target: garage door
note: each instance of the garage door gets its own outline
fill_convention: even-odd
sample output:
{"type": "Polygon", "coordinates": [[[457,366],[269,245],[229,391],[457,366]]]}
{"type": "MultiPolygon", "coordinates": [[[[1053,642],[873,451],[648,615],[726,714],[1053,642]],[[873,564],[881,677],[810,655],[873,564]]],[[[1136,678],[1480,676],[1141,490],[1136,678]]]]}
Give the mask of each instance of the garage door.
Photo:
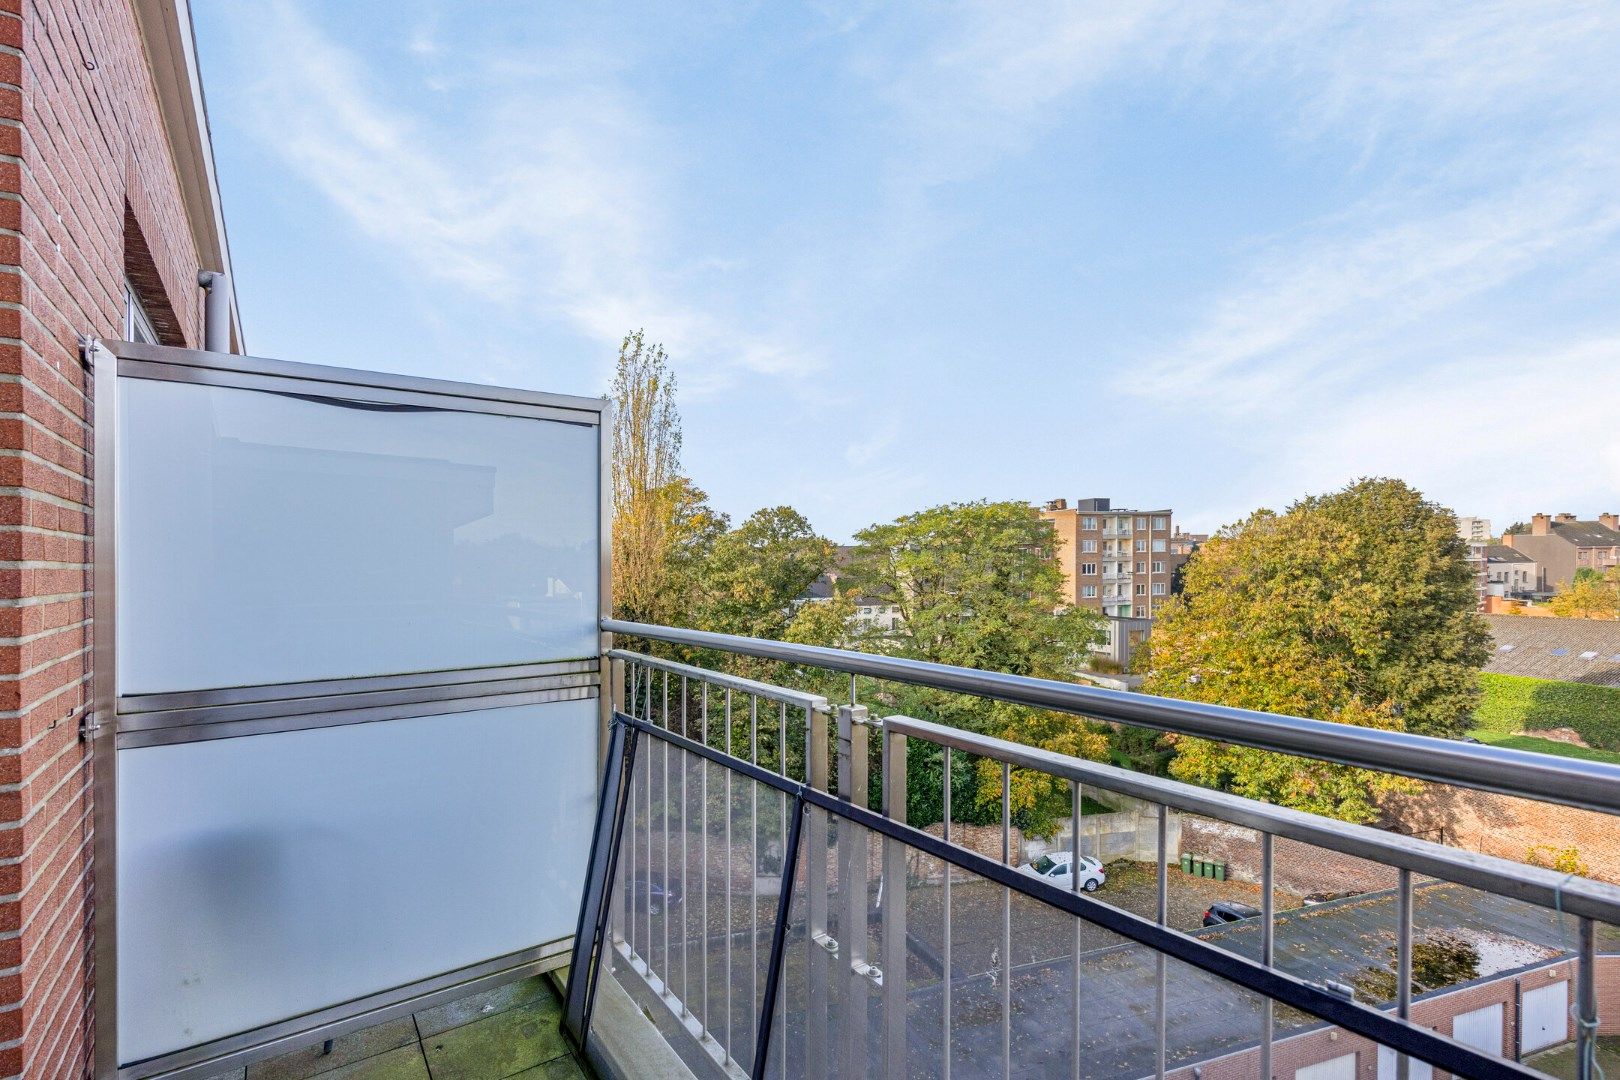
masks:
{"type": "Polygon", "coordinates": [[[1298,1069],[1295,1074],[1295,1080],[1355,1080],[1357,1054],[1352,1053],[1298,1069]]]}
{"type": "Polygon", "coordinates": [[[1499,1056],[1503,1053],[1503,1004],[1496,1004],[1481,1009],[1459,1014],[1453,1020],[1453,1037],[1459,1042],[1487,1053],[1499,1056]]]}
{"type": "MultiPolygon", "coordinates": [[[[1378,1050],[1378,1061],[1377,1080],[1398,1080],[1397,1053],[1391,1048],[1380,1046],[1378,1050]]],[[[1427,1063],[1414,1058],[1409,1058],[1408,1071],[1408,1080],[1432,1080],[1432,1067],[1427,1063]]]]}
{"type": "Polygon", "coordinates": [[[1568,981],[1561,981],[1525,992],[1522,999],[1522,1052],[1527,1053],[1564,1042],[1568,1039],[1569,1021],[1568,981]]]}

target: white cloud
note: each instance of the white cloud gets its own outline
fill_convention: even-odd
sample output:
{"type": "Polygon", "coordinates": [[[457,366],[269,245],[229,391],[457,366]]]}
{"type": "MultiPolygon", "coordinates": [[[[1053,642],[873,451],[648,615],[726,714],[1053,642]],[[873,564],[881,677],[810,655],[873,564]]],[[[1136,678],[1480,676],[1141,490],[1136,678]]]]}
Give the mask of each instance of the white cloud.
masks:
{"type": "MultiPolygon", "coordinates": [[[[456,124],[432,121],[426,110],[414,110],[397,85],[373,76],[359,55],[333,42],[288,3],[264,6],[248,31],[260,69],[254,92],[259,133],[301,178],[333,203],[364,235],[388,247],[419,270],[494,304],[533,306],[608,344],[640,325],[679,357],[693,387],[724,385],[741,372],[791,377],[814,371],[819,362],[806,348],[740,324],[721,309],[681,289],[676,271],[681,261],[665,250],[659,185],[665,180],[649,162],[658,160],[668,143],[609,69],[598,78],[550,79],[532,67],[507,65],[494,85],[453,87],[475,97],[456,110],[456,124]]],[[[444,47],[420,33],[407,46],[422,55],[440,55],[444,47]]]]}
{"type": "Polygon", "coordinates": [[[1336,487],[1359,475],[1399,475],[1431,494],[1442,493],[1459,513],[1481,513],[1505,524],[1539,510],[1570,511],[1587,517],[1620,509],[1620,380],[1620,335],[1578,341],[1562,348],[1460,359],[1376,389],[1326,418],[1320,428],[1294,433],[1274,458],[1279,469],[1292,476],[1300,493],[1336,487]]]}

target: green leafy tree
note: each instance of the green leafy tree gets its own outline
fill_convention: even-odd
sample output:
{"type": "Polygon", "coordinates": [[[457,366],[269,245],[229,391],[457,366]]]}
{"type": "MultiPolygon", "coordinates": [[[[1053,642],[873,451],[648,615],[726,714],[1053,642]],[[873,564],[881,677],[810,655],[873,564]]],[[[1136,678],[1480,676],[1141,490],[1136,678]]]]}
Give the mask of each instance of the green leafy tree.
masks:
{"type": "Polygon", "coordinates": [[[755,637],[780,639],[794,617],[794,602],[833,564],[834,544],[816,533],[808,520],[792,507],[782,506],[757,510],[739,526],[716,537],[702,571],[702,596],[699,617],[703,629],[755,637]]]}
{"type": "MultiPolygon", "coordinates": [[[[1476,611],[1475,580],[1453,514],[1398,480],[1366,479],[1331,494],[1304,498],[1280,514],[1264,509],[1213,538],[1187,566],[1185,592],[1167,605],[1150,638],[1144,689],[1152,693],[1364,726],[1450,736],[1464,732],[1479,698],[1478,670],[1487,657],[1489,633],[1476,611]]],[[[1263,800],[1355,821],[1373,820],[1378,795],[1411,783],[1382,774],[1178,736],[1171,771],[1178,777],[1263,800]]]]}
{"type": "MultiPolygon", "coordinates": [[[[1090,644],[1101,639],[1102,619],[1088,610],[1064,607],[1054,531],[1030,506],[1017,502],[975,502],[934,507],[861,531],[844,579],[852,590],[876,603],[897,605],[903,619],[895,629],[867,639],[865,645],[898,656],[1032,676],[1069,679],[1090,644]]],[[[1107,754],[1107,736],[1078,718],[907,686],[882,685],[863,690],[861,698],[904,713],[1061,752],[1100,758],[1107,754]]],[[[974,765],[954,755],[953,783],[959,820],[988,821],[1000,818],[1000,773],[990,762],[974,765]]],[[[1067,785],[1019,773],[1014,776],[1013,801],[1020,825],[1034,832],[1049,832],[1056,817],[1068,812],[1067,785]]],[[[916,747],[907,760],[912,780],[907,812],[912,823],[939,821],[943,760],[936,747],[916,747]]]]}
{"type": "Polygon", "coordinates": [[[1581,568],[1576,571],[1573,581],[1567,585],[1561,585],[1548,603],[1549,609],[1556,615],[1564,617],[1613,620],[1620,619],[1620,567],[1613,567],[1604,572],[1589,568],[1581,568]]]}
{"type": "Polygon", "coordinates": [[[612,392],[614,402],[611,477],[613,504],[612,535],[612,572],[615,614],[622,618],[653,622],[665,621],[678,607],[670,588],[670,554],[680,491],[681,424],[674,397],[676,381],[663,346],[647,342],[639,329],[625,338],[620,347],[612,392]]]}

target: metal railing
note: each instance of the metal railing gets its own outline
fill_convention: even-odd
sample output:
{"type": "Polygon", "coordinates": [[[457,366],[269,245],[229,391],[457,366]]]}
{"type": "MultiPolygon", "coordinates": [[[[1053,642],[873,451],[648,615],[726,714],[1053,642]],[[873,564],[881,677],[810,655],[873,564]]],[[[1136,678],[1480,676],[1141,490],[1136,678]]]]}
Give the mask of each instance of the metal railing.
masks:
{"type": "MultiPolygon", "coordinates": [[[[1396,1076],[1407,1077],[1413,1059],[1465,1076],[1533,1076],[1524,1066],[1432,1033],[1413,1021],[1414,911],[1437,881],[1544,909],[1577,924],[1573,940],[1554,949],[1560,962],[1573,958],[1578,1076],[1591,1076],[1598,1007],[1594,977],[1600,926],[1620,922],[1620,888],[1087,761],[902,715],[873,720],[853,701],[856,675],[898,681],[1608,812],[1620,807],[1620,767],[844,651],[606,620],[612,633],[849,673],[852,703],[835,706],[823,697],[623,650],[610,653],[617,690],[615,736],[626,753],[623,782],[606,786],[573,971],[592,973],[570,983],[570,1028],[583,1038],[603,972],[673,1022],[664,1035],[699,1075],[905,1075],[934,1053],[939,1074],[1018,1075],[1014,983],[1023,979],[1030,1001],[1052,998],[1051,972],[1060,967],[1068,1006],[1061,1075],[1099,1075],[1098,1023],[1081,1004],[1106,980],[1095,965],[1121,949],[1149,955],[1152,1031],[1114,1066],[1118,1075],[1165,1077],[1200,1060],[1243,1053],[1252,1072],[1270,1078],[1281,1005],[1396,1052],[1396,1076]],[[1282,970],[1277,953],[1276,841],[1299,843],[1394,870],[1394,994],[1384,1003],[1346,1000],[1344,989],[1282,970]],[[1152,910],[1134,913],[1084,894],[1078,872],[1064,890],[1014,867],[1011,794],[1015,769],[1067,785],[1073,816],[1068,857],[1080,866],[1082,807],[1087,791],[1143,800],[1157,817],[1152,910]],[[1247,948],[1169,927],[1170,815],[1207,818],[1256,833],[1261,851],[1260,912],[1247,948]],[[1219,1039],[1173,1054],[1167,989],[1197,978],[1257,1002],[1254,1039],[1219,1039]],[[1000,858],[972,850],[953,835],[952,762],[956,753],[1000,772],[1000,858]],[[941,754],[942,836],[908,826],[906,809],[912,741],[941,754]],[[1067,951],[1015,962],[1029,908],[1069,920],[1067,951]],[[984,969],[959,976],[952,891],[970,890],[976,904],[969,951],[979,955],[989,934],[999,935],[984,969]],[[733,817],[741,815],[750,866],[747,896],[735,885],[733,817]],[[868,808],[870,733],[881,738],[881,813],[868,808]],[[943,917],[910,927],[907,896],[924,891],[943,917]],[[857,837],[865,833],[879,846],[874,898],[857,837]],[[760,873],[762,822],[779,869],[774,878],[760,873]],[[685,886],[696,876],[697,930],[684,906],[675,929],[670,905],[692,905],[685,886]],[[944,869],[917,886],[916,859],[944,869]],[[997,894],[999,919],[979,910],[988,891],[997,894]],[[976,1021],[953,1015],[956,1000],[971,1001],[976,1021]],[[999,1040],[981,1022],[987,1009],[999,1018],[999,1040]],[[725,867],[717,876],[711,838],[725,867]]],[[[1301,1017],[1289,1012],[1283,1039],[1303,1038],[1301,1017]]]]}

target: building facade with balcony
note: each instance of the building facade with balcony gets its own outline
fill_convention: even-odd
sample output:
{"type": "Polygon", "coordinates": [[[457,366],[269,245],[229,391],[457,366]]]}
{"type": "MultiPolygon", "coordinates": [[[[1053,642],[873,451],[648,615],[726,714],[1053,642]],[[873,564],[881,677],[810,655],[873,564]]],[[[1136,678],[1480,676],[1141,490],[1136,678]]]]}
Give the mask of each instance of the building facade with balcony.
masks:
{"type": "Polygon", "coordinates": [[[1065,579],[1065,601],[1072,605],[1089,608],[1112,618],[1136,619],[1149,618],[1169,599],[1173,571],[1170,546],[1173,533],[1173,511],[1113,509],[1109,498],[1077,499],[1072,507],[1067,499],[1050,500],[1040,511],[1042,518],[1052,524],[1058,540],[1058,557],[1065,579]]]}

